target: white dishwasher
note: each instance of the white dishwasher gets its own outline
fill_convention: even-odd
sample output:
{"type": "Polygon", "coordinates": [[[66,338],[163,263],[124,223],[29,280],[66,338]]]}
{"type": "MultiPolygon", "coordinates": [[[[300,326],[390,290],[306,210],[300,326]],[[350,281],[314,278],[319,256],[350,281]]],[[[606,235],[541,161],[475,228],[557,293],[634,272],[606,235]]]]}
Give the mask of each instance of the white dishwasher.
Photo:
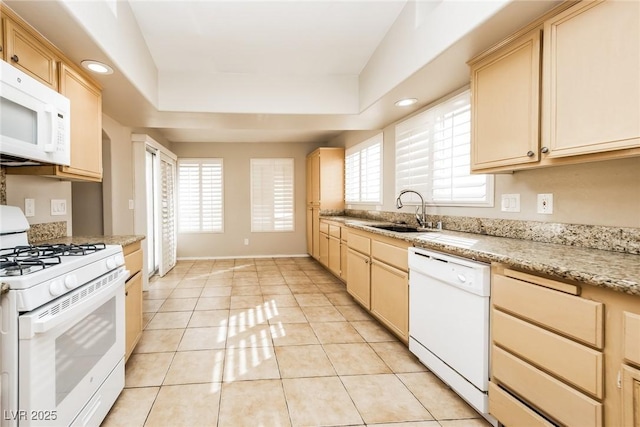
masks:
{"type": "Polygon", "coordinates": [[[496,421],[488,413],[489,347],[489,325],[490,265],[414,247],[409,250],[409,336],[409,348],[427,367],[488,420],[497,426],[496,421]]]}

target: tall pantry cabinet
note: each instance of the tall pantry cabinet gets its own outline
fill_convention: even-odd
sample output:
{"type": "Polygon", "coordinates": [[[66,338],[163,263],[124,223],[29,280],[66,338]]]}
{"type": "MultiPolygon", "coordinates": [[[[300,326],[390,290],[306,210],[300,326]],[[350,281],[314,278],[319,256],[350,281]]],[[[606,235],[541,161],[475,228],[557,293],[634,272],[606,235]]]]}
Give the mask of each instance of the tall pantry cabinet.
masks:
{"type": "Polygon", "coordinates": [[[307,252],[317,260],[320,256],[320,244],[319,221],[320,213],[333,213],[344,210],[344,148],[337,148],[323,147],[315,150],[307,156],[306,165],[306,183],[307,203],[306,224],[307,252]]]}

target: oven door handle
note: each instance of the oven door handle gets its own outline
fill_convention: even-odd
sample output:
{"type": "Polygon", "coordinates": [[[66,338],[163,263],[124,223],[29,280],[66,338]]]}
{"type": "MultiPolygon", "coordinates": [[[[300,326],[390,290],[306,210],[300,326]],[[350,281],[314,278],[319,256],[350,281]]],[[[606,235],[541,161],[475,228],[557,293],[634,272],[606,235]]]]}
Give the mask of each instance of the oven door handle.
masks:
{"type": "Polygon", "coordinates": [[[27,315],[20,316],[20,326],[19,339],[31,339],[37,334],[45,333],[58,326],[73,319],[83,318],[92,312],[115,295],[118,289],[123,289],[123,285],[128,274],[128,271],[124,270],[124,274],[104,288],[89,296],[82,299],[82,303],[70,309],[57,312],[56,314],[52,314],[40,317],[42,312],[45,312],[50,309],[44,307],[33,312],[27,315]]]}

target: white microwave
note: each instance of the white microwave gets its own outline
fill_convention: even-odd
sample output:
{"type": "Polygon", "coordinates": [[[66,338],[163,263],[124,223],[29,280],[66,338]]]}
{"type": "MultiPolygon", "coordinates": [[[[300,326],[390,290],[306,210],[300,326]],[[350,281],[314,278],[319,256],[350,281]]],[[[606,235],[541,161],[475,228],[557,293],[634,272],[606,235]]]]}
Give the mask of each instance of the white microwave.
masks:
{"type": "Polygon", "coordinates": [[[70,100],[4,61],[0,61],[0,165],[14,166],[45,163],[49,164],[70,165],[70,100]]]}

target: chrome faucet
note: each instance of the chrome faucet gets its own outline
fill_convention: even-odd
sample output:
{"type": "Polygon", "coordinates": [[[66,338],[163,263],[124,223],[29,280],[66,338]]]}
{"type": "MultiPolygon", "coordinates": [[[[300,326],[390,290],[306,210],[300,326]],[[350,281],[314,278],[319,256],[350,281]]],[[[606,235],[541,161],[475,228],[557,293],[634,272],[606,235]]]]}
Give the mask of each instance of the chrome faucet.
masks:
{"type": "Polygon", "coordinates": [[[396,200],[396,205],[397,209],[403,208],[403,204],[401,200],[401,196],[406,193],[413,193],[419,196],[421,200],[421,215],[417,214],[420,207],[416,208],[416,219],[420,227],[425,228],[427,227],[425,202],[423,196],[418,192],[414,190],[406,189],[400,192],[396,200]]]}

